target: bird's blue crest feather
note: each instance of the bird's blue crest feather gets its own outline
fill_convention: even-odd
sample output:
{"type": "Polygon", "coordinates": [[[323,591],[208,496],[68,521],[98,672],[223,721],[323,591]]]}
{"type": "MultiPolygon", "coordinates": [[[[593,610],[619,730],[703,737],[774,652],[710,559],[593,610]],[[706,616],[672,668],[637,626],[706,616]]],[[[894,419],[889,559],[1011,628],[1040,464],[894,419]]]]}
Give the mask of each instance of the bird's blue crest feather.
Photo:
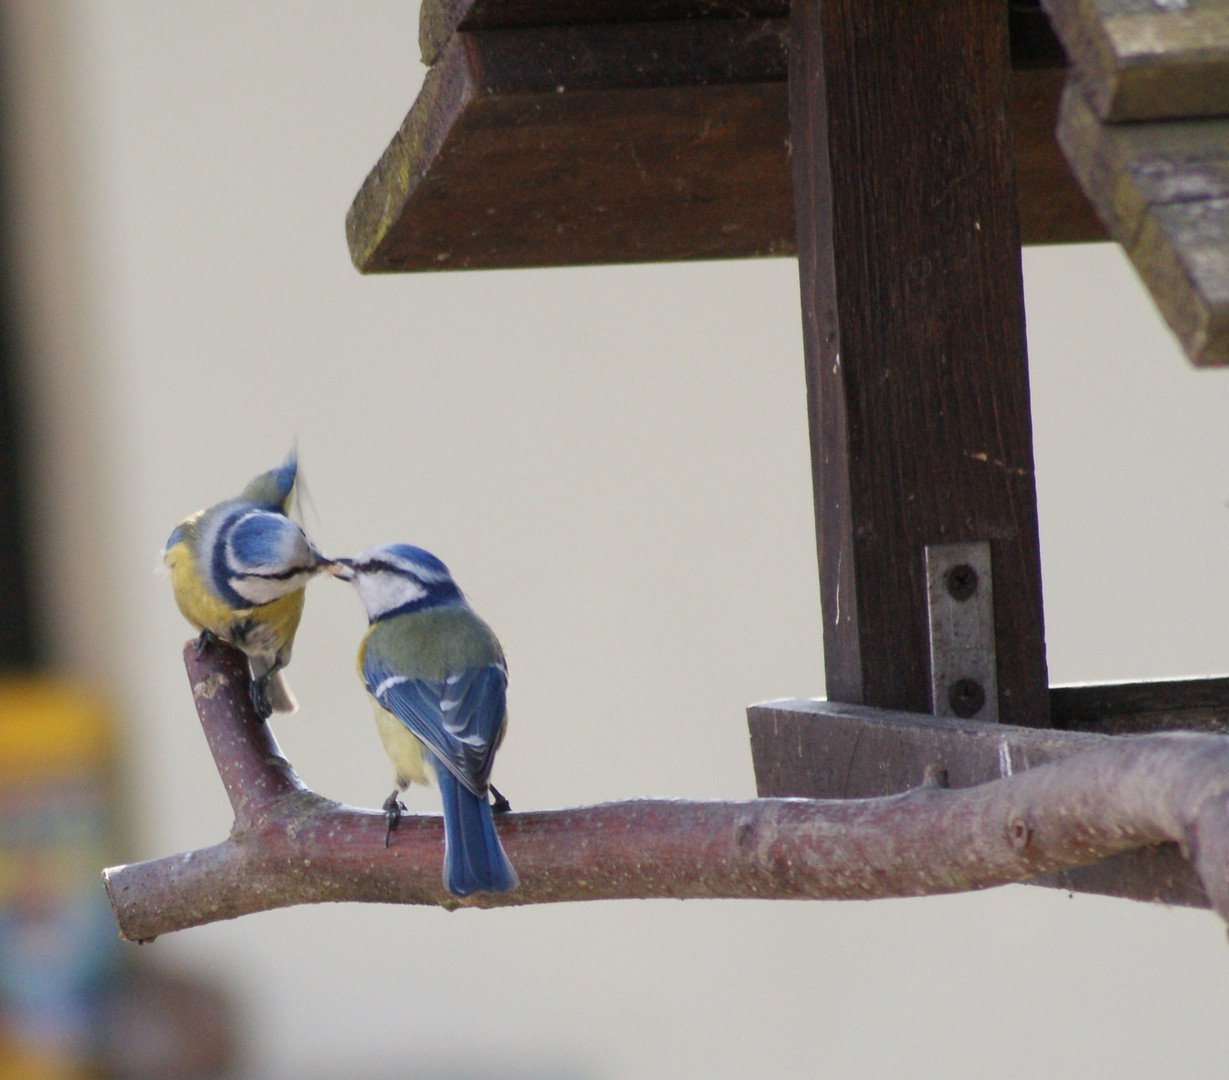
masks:
{"type": "Polygon", "coordinates": [[[261,474],[250,482],[240,495],[239,500],[255,503],[285,512],[294,489],[297,473],[297,454],[293,449],[282,464],[261,474]]]}
{"type": "Polygon", "coordinates": [[[297,455],[293,450],[281,465],[271,471],[271,477],[281,501],[286,500],[294,486],[297,476],[297,455]]]}

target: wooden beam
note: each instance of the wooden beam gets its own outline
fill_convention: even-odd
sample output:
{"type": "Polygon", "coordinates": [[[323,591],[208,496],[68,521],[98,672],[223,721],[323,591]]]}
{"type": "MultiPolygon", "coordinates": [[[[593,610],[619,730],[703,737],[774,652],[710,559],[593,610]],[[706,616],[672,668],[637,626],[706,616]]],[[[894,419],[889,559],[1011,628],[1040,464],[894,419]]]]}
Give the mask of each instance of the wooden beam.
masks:
{"type": "Polygon", "coordinates": [[[1055,131],[1065,75],[1063,68],[1016,68],[1011,73],[1009,115],[1015,158],[1016,195],[1021,244],[1028,245],[1105,241],[1109,236],[1058,147],[1055,131]]]}
{"type": "Polygon", "coordinates": [[[953,787],[970,786],[1096,745],[1101,737],[1177,731],[1229,733],[1229,676],[1119,684],[1091,684],[1055,687],[1050,690],[1052,729],[1009,726],[795,698],[752,706],[747,710],[759,793],[824,798],[865,798],[892,794],[921,785],[928,765],[941,765],[953,787]]]}
{"type": "Polygon", "coordinates": [[[927,545],[988,540],[991,550],[1000,716],[1008,724],[1045,725],[1048,705],[1021,274],[1009,127],[1006,11],[994,0],[965,0],[920,10],[906,0],[802,0],[793,7],[790,75],[793,160],[828,696],[831,700],[925,713],[931,711],[924,555],[927,545]]]}
{"type": "Polygon", "coordinates": [[[424,0],[420,10],[419,40],[423,63],[434,64],[455,32],[514,28],[571,26],[604,23],[637,23],[723,19],[785,18],[789,15],[790,0],[424,0]]]}
{"type": "Polygon", "coordinates": [[[1117,735],[1178,731],[1196,731],[1212,733],[1229,733],[1229,677],[1219,677],[1148,681],[1126,684],[1084,684],[1050,688],[1051,718],[1054,727],[1065,730],[1117,735]]]}
{"type": "Polygon", "coordinates": [[[729,20],[481,32],[453,36],[399,133],[363,186],[346,220],[354,264],[365,272],[562,265],[778,254],[792,232],[785,113],[785,23],[729,20]]]}
{"type": "Polygon", "coordinates": [[[1129,124],[1101,124],[1079,82],[1071,79],[1062,98],[1058,137],[1073,171],[1112,236],[1123,247],[1190,360],[1200,367],[1229,365],[1229,118],[1129,124]]]}
{"type": "Polygon", "coordinates": [[[923,785],[929,769],[943,769],[946,783],[953,788],[970,787],[1096,746],[1107,735],[988,723],[818,700],[791,699],[752,705],[747,711],[758,796],[852,799],[878,797],[902,792],[923,785]]]}
{"type": "Polygon", "coordinates": [[[1092,108],[1102,121],[1208,117],[1229,114],[1229,4],[1222,0],[1184,0],[1180,3],[1141,3],[1137,0],[1043,0],[1046,11],[1085,87],[1092,108]]]}
{"type": "MultiPolygon", "coordinates": [[[[358,192],[347,219],[347,234],[354,263],[363,273],[793,255],[795,246],[789,152],[786,22],[774,17],[656,22],[496,27],[449,34],[404,124],[358,192]]],[[[1106,238],[1104,230],[1068,171],[1053,135],[1062,69],[1033,66],[1051,61],[1032,44],[1013,75],[1010,106],[1017,164],[1021,236],[1033,244],[1106,238]]],[[[506,18],[532,8],[524,2],[493,5],[506,18]]],[[[432,14],[458,15],[424,4],[424,29],[432,14]]]]}
{"type": "MultiPolygon", "coordinates": [[[[752,19],[789,17],[790,0],[424,0],[420,9],[420,48],[424,64],[433,65],[455,32],[535,26],[552,26],[623,22],[638,23],[706,19],[752,19]]],[[[1065,64],[1065,52],[1038,0],[1007,0],[1013,63],[1016,68],[1060,67],[1065,64]]]]}

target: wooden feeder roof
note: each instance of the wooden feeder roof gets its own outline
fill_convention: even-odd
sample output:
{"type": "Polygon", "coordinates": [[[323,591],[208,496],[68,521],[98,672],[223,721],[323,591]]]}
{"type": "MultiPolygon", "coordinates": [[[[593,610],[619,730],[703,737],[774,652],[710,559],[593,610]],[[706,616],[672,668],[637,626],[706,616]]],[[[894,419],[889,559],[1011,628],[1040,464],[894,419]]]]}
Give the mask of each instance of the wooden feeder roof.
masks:
{"type": "MultiPolygon", "coordinates": [[[[430,70],[417,101],[355,199],[346,220],[353,263],[363,272],[549,266],[783,255],[796,253],[787,96],[788,2],[772,0],[423,0],[419,41],[430,70]]],[[[1053,135],[1062,83],[1063,54],[1038,9],[1017,9],[1012,14],[1011,124],[1015,141],[1021,235],[1025,244],[1104,239],[1106,234],[1066,167],[1053,135]]]]}

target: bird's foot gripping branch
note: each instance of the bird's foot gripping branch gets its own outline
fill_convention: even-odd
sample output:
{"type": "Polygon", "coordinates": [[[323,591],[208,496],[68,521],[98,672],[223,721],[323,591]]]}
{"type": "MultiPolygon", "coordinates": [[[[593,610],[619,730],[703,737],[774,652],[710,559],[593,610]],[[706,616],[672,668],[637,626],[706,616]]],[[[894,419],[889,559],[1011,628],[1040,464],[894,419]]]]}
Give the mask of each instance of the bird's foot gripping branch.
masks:
{"type": "Polygon", "coordinates": [[[512,892],[457,899],[446,892],[440,876],[444,833],[439,816],[405,815],[385,848],[386,814],[339,805],[305,788],[252,708],[247,662],[240,653],[222,644],[198,654],[190,642],[183,652],[200,720],[236,817],[230,837],[213,847],[103,871],[122,937],[143,942],[167,932],[263,910],[329,900],[489,907],[575,900],[650,897],[697,898],[863,899],[947,893],[1022,881],[1039,874],[1081,866],[1130,848],[1175,840],[1195,866],[1214,908],[1229,921],[1229,738],[1217,735],[1169,734],[1108,738],[1094,749],[994,782],[954,791],[932,783],[897,796],[860,800],[764,799],[734,802],[639,800],[556,811],[499,815],[497,828],[521,884],[512,892]]]}

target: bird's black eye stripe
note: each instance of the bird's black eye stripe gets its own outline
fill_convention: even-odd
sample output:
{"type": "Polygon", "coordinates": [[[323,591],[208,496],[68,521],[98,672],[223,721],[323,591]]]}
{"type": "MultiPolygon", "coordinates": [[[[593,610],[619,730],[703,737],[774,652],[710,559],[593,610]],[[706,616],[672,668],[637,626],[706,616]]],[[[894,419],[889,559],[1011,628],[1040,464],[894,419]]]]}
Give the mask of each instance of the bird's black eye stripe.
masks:
{"type": "Polygon", "coordinates": [[[250,572],[234,573],[230,575],[233,580],[259,579],[264,580],[288,580],[301,574],[311,568],[307,566],[299,566],[280,571],[267,573],[250,572]]]}

